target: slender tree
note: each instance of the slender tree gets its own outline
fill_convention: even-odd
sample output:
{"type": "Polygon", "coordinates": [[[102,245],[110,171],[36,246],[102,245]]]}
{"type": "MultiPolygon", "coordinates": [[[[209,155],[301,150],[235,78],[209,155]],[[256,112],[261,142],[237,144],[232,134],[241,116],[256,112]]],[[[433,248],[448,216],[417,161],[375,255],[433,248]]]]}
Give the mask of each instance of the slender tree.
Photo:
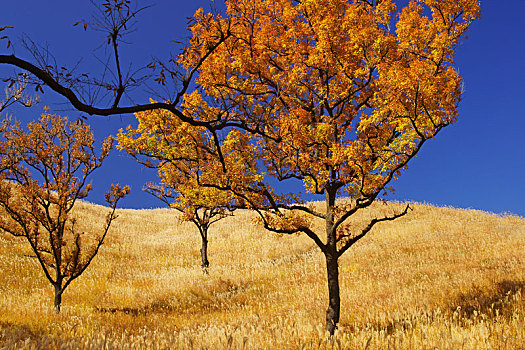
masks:
{"type": "MultiPolygon", "coordinates": [[[[176,116],[169,112],[158,110],[136,113],[139,123],[136,129],[130,126],[125,131],[121,130],[118,136],[119,143],[117,147],[125,150],[140,163],[148,167],[157,168],[160,180],[159,184],[150,183],[145,186],[145,190],[158,198],[172,208],[181,212],[181,219],[193,223],[198,228],[201,238],[201,265],[204,272],[208,273],[209,264],[208,255],[208,230],[212,224],[228,216],[233,215],[234,210],[244,205],[243,201],[238,199],[230,192],[211,187],[199,186],[200,177],[204,175],[210,181],[216,181],[209,179],[216,173],[212,168],[218,166],[217,162],[209,162],[208,158],[216,156],[213,137],[206,128],[198,128],[183,122],[176,116]]],[[[223,147],[223,151],[229,153],[225,155],[231,167],[235,159],[238,169],[244,171],[251,168],[235,157],[239,154],[237,147],[223,147]]]]}
{"type": "MultiPolygon", "coordinates": [[[[198,229],[201,239],[201,246],[200,250],[201,260],[201,266],[205,274],[209,274],[208,243],[209,243],[208,232],[211,225],[226,217],[231,216],[236,208],[232,206],[232,197],[228,198],[221,198],[229,195],[225,192],[210,188],[200,188],[196,182],[189,188],[182,185],[171,183],[168,185],[163,179],[161,184],[148,183],[145,187],[145,191],[155,196],[172,208],[181,213],[181,220],[193,223],[198,229]],[[218,199],[223,199],[222,203],[218,199]]],[[[188,181],[185,185],[190,185],[188,181]]]]}
{"type": "Polygon", "coordinates": [[[60,312],[62,296],[66,288],[87,269],[102,245],[112,222],[117,216],[115,212],[118,201],[129,193],[129,186],[112,185],[110,191],[105,196],[110,207],[104,224],[98,232],[82,232],[77,226],[79,218],[73,207],[78,199],[85,198],[91,189],[91,184],[87,183],[88,177],[100,166],[112,147],[112,139],[108,138],[103,143],[101,153],[97,155],[94,148],[94,139],[89,127],[81,122],[68,123],[67,118],[44,113],[39,121],[29,123],[27,132],[17,123],[5,127],[1,134],[0,147],[0,209],[0,229],[15,236],[24,237],[28,242],[46,277],[54,288],[54,305],[56,312],[60,312]]]}

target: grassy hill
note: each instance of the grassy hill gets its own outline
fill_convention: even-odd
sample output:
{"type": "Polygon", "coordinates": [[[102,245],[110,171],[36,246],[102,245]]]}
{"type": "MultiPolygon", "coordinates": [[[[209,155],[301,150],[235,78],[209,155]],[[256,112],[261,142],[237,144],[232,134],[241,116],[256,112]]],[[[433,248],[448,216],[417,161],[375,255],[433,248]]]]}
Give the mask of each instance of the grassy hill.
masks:
{"type": "MultiPolygon", "coordinates": [[[[67,289],[63,298],[63,312],[57,317],[52,308],[53,292],[25,241],[0,233],[0,348],[114,348],[303,349],[434,349],[525,349],[525,219],[514,216],[500,216],[478,211],[415,205],[414,210],[401,219],[377,225],[370,234],[348,251],[340,261],[341,273],[342,319],[336,336],[332,342],[324,336],[324,315],[327,304],[327,289],[323,256],[306,236],[277,236],[255,226],[253,213],[242,212],[211,227],[209,253],[211,267],[209,275],[204,275],[200,267],[200,241],[196,228],[188,223],[180,223],[176,213],[167,209],[147,210],[121,210],[104,246],[88,270],[67,289]]],[[[102,227],[106,208],[81,202],[76,210],[86,218],[83,223],[87,228],[102,227]]],[[[403,204],[377,205],[361,216],[362,220],[403,204]]]]}

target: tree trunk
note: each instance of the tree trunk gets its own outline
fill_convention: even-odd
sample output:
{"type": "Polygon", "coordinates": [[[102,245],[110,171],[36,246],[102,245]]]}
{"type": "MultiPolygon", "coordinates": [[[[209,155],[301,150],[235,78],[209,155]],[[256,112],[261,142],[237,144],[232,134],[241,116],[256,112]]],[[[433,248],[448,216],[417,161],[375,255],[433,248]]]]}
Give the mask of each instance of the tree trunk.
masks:
{"type": "Polygon", "coordinates": [[[200,250],[201,254],[202,265],[201,265],[205,272],[205,273],[209,272],[207,270],[209,267],[209,262],[207,256],[207,247],[208,241],[203,239],[202,242],[202,246],[200,250]]]}
{"type": "Polygon", "coordinates": [[[326,260],[329,301],[326,313],[326,330],[332,337],[338,325],[340,316],[340,300],[339,277],[338,263],[337,240],[336,231],[334,227],[334,217],[335,199],[337,191],[337,188],[328,187],[325,189],[327,210],[326,215],[326,232],[327,238],[324,253],[326,260]]]}
{"type": "Polygon", "coordinates": [[[326,312],[326,325],[325,329],[331,336],[334,335],[335,330],[339,322],[340,314],[340,298],[339,279],[338,262],[337,255],[325,254],[326,259],[329,300],[328,308],[326,312]]]}
{"type": "Polygon", "coordinates": [[[54,284],[55,291],[54,302],[54,309],[56,314],[59,314],[61,309],[62,295],[63,291],[60,284],[56,283],[58,284],[54,284]]]}
{"type": "Polygon", "coordinates": [[[200,250],[201,256],[201,262],[202,262],[201,266],[203,270],[204,273],[207,274],[209,273],[209,263],[207,253],[208,242],[207,237],[207,230],[208,229],[204,228],[201,236],[202,240],[202,245],[200,250]]]}

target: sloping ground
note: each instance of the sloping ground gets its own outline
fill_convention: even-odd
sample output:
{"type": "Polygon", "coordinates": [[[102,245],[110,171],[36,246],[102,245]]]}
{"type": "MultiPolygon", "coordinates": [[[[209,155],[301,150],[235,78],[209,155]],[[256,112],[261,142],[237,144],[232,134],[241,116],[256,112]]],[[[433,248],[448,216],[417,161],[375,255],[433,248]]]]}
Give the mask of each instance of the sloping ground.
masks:
{"type": "MultiPolygon", "coordinates": [[[[514,216],[499,216],[478,211],[415,205],[415,210],[397,221],[380,224],[341,258],[342,319],[339,331],[333,340],[328,340],[323,333],[324,312],[327,302],[324,259],[306,236],[277,236],[258,228],[251,213],[241,212],[212,226],[210,233],[210,275],[204,275],[200,269],[198,232],[192,225],[178,222],[176,213],[169,210],[122,210],[106,242],[90,268],[65,291],[61,316],[55,316],[52,307],[52,290],[24,241],[0,233],[0,348],[126,348],[291,349],[300,348],[387,349],[525,349],[525,219],[514,216]]],[[[83,203],[77,208],[86,230],[102,228],[106,208],[83,203]]],[[[403,204],[379,204],[355,220],[354,229],[363,220],[391,210],[403,204]]]]}

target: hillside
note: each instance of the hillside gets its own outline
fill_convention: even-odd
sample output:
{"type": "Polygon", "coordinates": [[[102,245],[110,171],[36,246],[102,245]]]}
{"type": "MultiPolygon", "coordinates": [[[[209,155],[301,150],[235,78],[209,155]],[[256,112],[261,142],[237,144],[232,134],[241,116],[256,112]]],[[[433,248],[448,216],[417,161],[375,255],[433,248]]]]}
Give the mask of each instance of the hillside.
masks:
{"type": "MultiPolygon", "coordinates": [[[[305,236],[277,236],[256,227],[251,213],[241,212],[212,226],[210,232],[209,256],[211,265],[210,274],[205,276],[200,269],[198,232],[192,224],[178,222],[176,213],[167,209],[147,210],[121,210],[105,244],[89,269],[65,291],[62,314],[55,316],[52,306],[52,289],[24,241],[0,232],[0,348],[123,348],[294,349],[298,348],[397,349],[524,349],[525,337],[525,219],[514,216],[500,216],[478,211],[415,205],[413,211],[397,221],[380,224],[341,258],[342,320],[334,342],[329,342],[323,334],[327,294],[323,256],[305,236]]],[[[102,227],[106,208],[81,202],[77,209],[86,227],[102,227]]],[[[376,204],[363,218],[391,209],[388,205],[376,204]]]]}

